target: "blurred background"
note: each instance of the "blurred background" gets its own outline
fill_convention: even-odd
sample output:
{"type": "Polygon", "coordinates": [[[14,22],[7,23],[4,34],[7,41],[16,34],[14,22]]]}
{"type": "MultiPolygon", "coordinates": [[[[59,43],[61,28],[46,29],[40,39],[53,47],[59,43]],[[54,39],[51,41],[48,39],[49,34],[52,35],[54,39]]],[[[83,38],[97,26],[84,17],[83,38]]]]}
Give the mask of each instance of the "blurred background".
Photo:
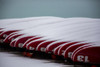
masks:
{"type": "Polygon", "coordinates": [[[68,17],[87,17],[96,18],[100,18],[100,0],[0,0],[0,19],[11,18],[16,18],[29,17],[44,16],[52,16],[63,17],[67,18],[68,17]]]}

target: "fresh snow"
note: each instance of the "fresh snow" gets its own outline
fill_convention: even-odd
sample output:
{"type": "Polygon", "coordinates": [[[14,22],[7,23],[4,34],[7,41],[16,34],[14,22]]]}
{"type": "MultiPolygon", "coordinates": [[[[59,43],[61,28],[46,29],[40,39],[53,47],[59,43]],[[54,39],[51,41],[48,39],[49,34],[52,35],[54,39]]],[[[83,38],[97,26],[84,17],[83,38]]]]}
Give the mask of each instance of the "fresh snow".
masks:
{"type": "Polygon", "coordinates": [[[66,65],[68,64],[64,65],[63,63],[56,63],[52,61],[54,60],[41,59],[43,60],[39,59],[26,57],[19,55],[18,51],[17,53],[15,52],[0,52],[0,67],[75,67],[72,65],[66,65]]]}

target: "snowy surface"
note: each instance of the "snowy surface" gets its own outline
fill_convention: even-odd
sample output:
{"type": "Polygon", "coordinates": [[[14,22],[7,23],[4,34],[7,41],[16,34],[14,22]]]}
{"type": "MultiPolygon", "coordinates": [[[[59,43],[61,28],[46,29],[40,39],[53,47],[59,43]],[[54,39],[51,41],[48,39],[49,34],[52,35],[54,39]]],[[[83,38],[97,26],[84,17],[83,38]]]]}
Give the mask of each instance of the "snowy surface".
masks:
{"type": "Polygon", "coordinates": [[[1,51],[0,49],[0,67],[75,67],[72,65],[67,65],[66,63],[66,65],[62,63],[57,63],[53,62],[53,60],[39,59],[33,58],[25,57],[21,55],[17,52],[5,51],[1,51]]]}

